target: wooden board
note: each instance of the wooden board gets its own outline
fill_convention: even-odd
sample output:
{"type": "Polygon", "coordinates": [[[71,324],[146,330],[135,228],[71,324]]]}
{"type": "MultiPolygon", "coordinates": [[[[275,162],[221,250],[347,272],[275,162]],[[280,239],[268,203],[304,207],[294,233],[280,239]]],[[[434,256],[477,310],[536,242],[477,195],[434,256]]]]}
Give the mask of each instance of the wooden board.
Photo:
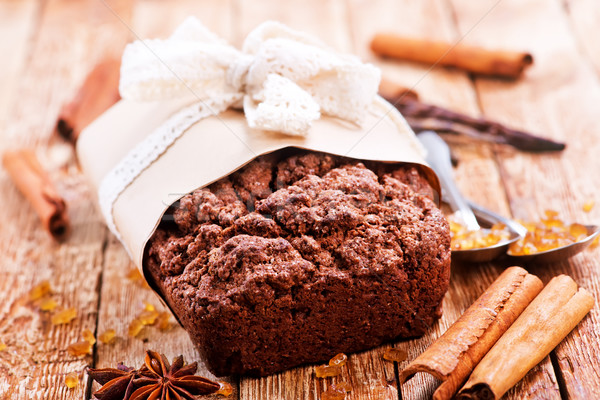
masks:
{"type": "MultiPolygon", "coordinates": [[[[0,42],[0,51],[13,56],[0,66],[0,150],[21,146],[36,146],[41,160],[68,201],[74,232],[64,244],[55,243],[40,229],[38,219],[13,186],[4,171],[0,171],[0,216],[5,222],[0,230],[0,290],[4,293],[0,307],[0,339],[8,348],[0,352],[0,397],[20,399],[39,398],[88,398],[98,385],[90,386],[84,366],[111,366],[119,362],[138,367],[143,361],[144,350],[149,348],[164,352],[169,358],[182,353],[188,361],[200,361],[199,374],[211,377],[185,332],[178,326],[166,332],[147,326],[137,338],[127,336],[127,327],[147,301],[162,310],[155,294],[126,278],[132,266],[120,244],[108,233],[94,207],[92,197],[74,163],[72,150],[53,136],[52,129],[61,103],[70,98],[90,67],[106,52],[120,52],[127,41],[137,37],[166,37],[187,15],[196,15],[211,29],[239,47],[245,35],[262,21],[272,18],[313,34],[340,51],[352,52],[382,68],[385,76],[417,91],[423,100],[473,115],[482,115],[569,143],[566,151],[560,154],[525,154],[503,146],[494,146],[447,137],[461,162],[455,172],[459,185],[468,197],[506,215],[529,219],[539,217],[545,208],[557,209],[566,220],[600,222],[600,206],[585,214],[581,205],[594,198],[600,205],[600,175],[590,171],[599,171],[600,92],[598,46],[593,33],[600,10],[595,1],[553,0],[420,0],[319,0],[278,2],[267,0],[174,0],[167,2],[154,0],[68,1],[0,0],[0,34],[11,39],[0,42]],[[536,64],[517,82],[472,77],[459,71],[377,59],[367,50],[370,37],[381,30],[424,37],[532,51],[536,64]],[[60,306],[77,308],[78,318],[68,325],[52,326],[49,314],[40,312],[26,300],[29,289],[43,280],[50,280],[60,306]],[[65,350],[86,328],[98,333],[115,328],[118,338],[114,345],[97,344],[92,355],[81,358],[71,357],[65,350]],[[62,384],[67,372],[78,372],[82,383],[73,391],[62,384]]],[[[232,399],[318,399],[331,382],[346,380],[354,387],[346,399],[429,399],[437,382],[420,374],[401,387],[397,381],[397,372],[447,329],[508,264],[503,261],[478,265],[454,264],[450,288],[444,300],[444,315],[424,337],[390,344],[351,356],[341,378],[317,380],[310,365],[261,379],[229,379],[235,389],[232,399]],[[407,349],[408,361],[396,364],[382,360],[383,351],[391,346],[407,349]]],[[[507,394],[506,398],[600,398],[599,349],[600,318],[596,308],[552,353],[507,394]]],[[[556,274],[567,273],[598,297],[600,291],[599,250],[590,250],[565,263],[526,266],[547,281],[556,274]]]]}

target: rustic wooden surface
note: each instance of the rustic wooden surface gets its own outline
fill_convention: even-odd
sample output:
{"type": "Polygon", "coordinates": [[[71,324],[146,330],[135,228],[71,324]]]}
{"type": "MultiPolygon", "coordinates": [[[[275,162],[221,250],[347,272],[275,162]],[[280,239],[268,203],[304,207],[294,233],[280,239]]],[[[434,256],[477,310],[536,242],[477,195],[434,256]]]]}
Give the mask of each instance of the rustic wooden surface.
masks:
{"type": "MultiPolygon", "coordinates": [[[[4,171],[0,171],[0,294],[0,341],[8,346],[0,352],[0,397],[8,399],[89,399],[93,388],[84,371],[85,366],[141,365],[144,348],[159,350],[171,357],[183,353],[188,361],[202,361],[183,330],[177,326],[165,333],[148,326],[137,339],[128,337],[127,327],[146,301],[161,307],[153,293],[125,277],[132,267],[122,246],[108,233],[94,207],[92,196],[78,170],[70,147],[54,137],[53,128],[60,105],[71,97],[90,67],[106,52],[119,53],[126,42],[138,37],[166,36],[187,15],[196,15],[213,30],[238,46],[247,32],[265,19],[275,19],[317,35],[338,50],[354,53],[382,67],[384,75],[418,91],[424,100],[474,115],[482,115],[566,142],[568,148],[560,154],[528,154],[504,147],[448,138],[461,161],[455,172],[460,186],[468,197],[506,215],[527,219],[538,218],[545,209],[556,209],[565,220],[600,223],[600,65],[599,27],[600,5],[596,0],[317,0],[281,2],[266,0],[0,0],[0,53],[4,55],[0,68],[0,151],[21,146],[35,147],[68,203],[74,232],[64,244],[55,243],[40,227],[36,216],[13,186],[4,171]],[[518,82],[473,77],[458,71],[424,67],[416,64],[377,60],[367,49],[371,35],[381,30],[488,46],[529,50],[536,62],[518,82]],[[50,280],[56,299],[62,307],[76,307],[79,316],[68,325],[51,326],[49,314],[40,312],[26,300],[28,291],[42,280],[50,280]],[[114,345],[97,344],[92,355],[76,359],[66,352],[67,345],[81,339],[81,331],[87,328],[98,333],[114,328],[119,337],[114,345]],[[63,379],[68,372],[78,372],[82,383],[75,389],[67,389],[63,379]],[[599,204],[587,214],[581,209],[584,203],[593,199],[599,204]]],[[[450,289],[444,300],[444,315],[423,338],[394,343],[350,357],[342,378],[354,387],[347,399],[428,399],[435,388],[434,380],[420,374],[401,387],[396,380],[397,372],[439,336],[507,266],[506,260],[478,265],[454,265],[450,289]],[[384,361],[381,356],[389,345],[407,349],[410,359],[399,365],[384,361]]],[[[600,398],[600,316],[597,305],[575,330],[542,362],[507,394],[505,398],[600,398]]],[[[317,399],[333,380],[318,380],[311,365],[261,379],[232,380],[235,399],[317,399]]],[[[562,263],[526,266],[546,282],[556,274],[567,273],[600,300],[599,249],[592,249],[562,263]]],[[[203,364],[200,373],[210,376],[203,364]]]]}

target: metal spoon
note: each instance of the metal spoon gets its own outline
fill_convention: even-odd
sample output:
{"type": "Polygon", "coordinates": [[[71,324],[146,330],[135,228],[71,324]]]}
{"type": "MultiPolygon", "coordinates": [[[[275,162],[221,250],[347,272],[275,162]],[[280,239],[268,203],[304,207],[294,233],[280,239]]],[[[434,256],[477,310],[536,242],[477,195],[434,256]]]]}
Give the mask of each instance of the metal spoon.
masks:
{"type": "MultiPolygon", "coordinates": [[[[479,220],[484,221],[490,225],[497,221],[506,225],[509,230],[516,235],[508,240],[487,248],[468,250],[452,250],[453,259],[482,262],[488,261],[500,255],[507,250],[510,244],[516,241],[527,233],[527,229],[515,221],[511,220],[464,199],[454,183],[451,171],[452,167],[449,161],[449,151],[447,145],[435,132],[421,132],[417,137],[428,151],[427,161],[434,170],[440,179],[444,198],[453,210],[458,209],[455,196],[459,196],[458,204],[462,204],[461,216],[473,211],[479,220]],[[467,209],[463,208],[466,204],[467,209]]],[[[600,227],[593,225],[585,225],[587,232],[587,238],[571,244],[542,252],[526,255],[514,255],[507,253],[510,258],[518,263],[537,262],[543,262],[548,263],[561,261],[576,255],[590,245],[600,232],[600,227]]]]}
{"type": "MultiPolygon", "coordinates": [[[[512,255],[509,248],[507,254],[509,258],[519,263],[538,262],[550,263],[564,260],[573,256],[584,250],[597,237],[600,232],[600,227],[593,225],[585,225],[587,232],[587,238],[568,245],[542,252],[526,255],[512,255]]],[[[474,211],[478,218],[487,218],[498,221],[503,223],[523,236],[527,233],[527,229],[516,221],[504,217],[492,211],[486,209],[474,203],[467,201],[469,205],[474,211]]]]}
{"type": "MultiPolygon", "coordinates": [[[[428,152],[426,160],[439,177],[442,188],[444,200],[464,223],[468,230],[477,230],[481,229],[476,216],[456,185],[453,178],[449,149],[447,145],[434,131],[424,131],[417,136],[428,152]]],[[[474,207],[481,221],[491,226],[495,222],[503,222],[511,233],[509,239],[488,247],[465,250],[452,250],[452,259],[457,260],[475,262],[484,262],[489,261],[505,253],[509,245],[519,239],[527,230],[523,227],[518,228],[516,223],[505,218],[498,218],[480,207],[474,207]]]]}

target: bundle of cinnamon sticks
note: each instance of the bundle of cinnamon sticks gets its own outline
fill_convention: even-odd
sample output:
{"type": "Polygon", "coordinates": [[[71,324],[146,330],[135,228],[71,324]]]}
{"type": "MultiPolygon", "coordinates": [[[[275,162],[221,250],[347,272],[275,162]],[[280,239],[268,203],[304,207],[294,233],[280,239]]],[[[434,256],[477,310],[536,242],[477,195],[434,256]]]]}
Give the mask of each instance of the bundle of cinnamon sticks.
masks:
{"type": "Polygon", "coordinates": [[[538,278],[519,267],[511,267],[504,271],[497,279],[451,327],[422,354],[410,363],[398,376],[403,383],[418,372],[427,372],[442,381],[432,397],[437,400],[450,399],[458,393],[457,397],[463,399],[498,399],[525,376],[527,372],[545,358],[589,312],[594,303],[593,296],[566,275],[560,275],[554,278],[544,287],[538,278]]]}

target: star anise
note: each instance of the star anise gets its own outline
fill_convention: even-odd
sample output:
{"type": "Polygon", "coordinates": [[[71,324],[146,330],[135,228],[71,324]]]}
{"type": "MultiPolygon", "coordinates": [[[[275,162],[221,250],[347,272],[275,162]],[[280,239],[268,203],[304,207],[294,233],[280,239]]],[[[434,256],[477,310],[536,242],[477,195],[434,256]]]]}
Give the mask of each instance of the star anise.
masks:
{"type": "Polygon", "coordinates": [[[93,395],[99,400],[196,400],[195,396],[209,394],[217,392],[221,389],[221,384],[200,376],[194,375],[197,369],[197,362],[185,365],[183,356],[176,357],[171,365],[163,354],[148,350],[145,357],[145,363],[138,371],[124,368],[114,369],[110,368],[100,369],[90,369],[90,376],[104,386],[93,395]]]}
{"type": "Polygon", "coordinates": [[[88,371],[90,377],[102,385],[101,389],[94,393],[95,398],[99,400],[129,399],[134,390],[139,387],[141,376],[138,371],[120,364],[115,368],[105,368],[99,369],[89,368],[88,371]]]}

